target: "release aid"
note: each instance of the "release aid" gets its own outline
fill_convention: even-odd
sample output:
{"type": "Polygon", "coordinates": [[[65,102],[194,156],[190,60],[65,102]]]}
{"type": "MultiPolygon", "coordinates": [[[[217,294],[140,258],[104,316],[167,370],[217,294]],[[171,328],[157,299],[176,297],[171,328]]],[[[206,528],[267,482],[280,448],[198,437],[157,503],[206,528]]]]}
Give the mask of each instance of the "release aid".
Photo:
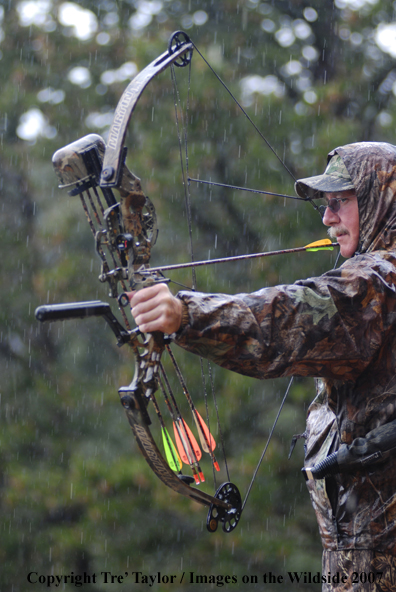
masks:
{"type": "Polygon", "coordinates": [[[385,461],[388,457],[396,453],[396,420],[378,427],[369,432],[364,438],[356,438],[350,445],[342,444],[339,449],[312,467],[303,467],[302,472],[306,480],[321,479],[341,473],[353,473],[356,471],[371,469],[385,461]]]}

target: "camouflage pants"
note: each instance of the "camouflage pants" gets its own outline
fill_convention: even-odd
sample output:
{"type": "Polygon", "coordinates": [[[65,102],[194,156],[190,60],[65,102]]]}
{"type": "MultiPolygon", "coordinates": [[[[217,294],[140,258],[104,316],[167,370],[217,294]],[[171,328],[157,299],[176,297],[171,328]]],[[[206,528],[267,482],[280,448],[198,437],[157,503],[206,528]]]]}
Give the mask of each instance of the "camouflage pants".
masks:
{"type": "Polygon", "coordinates": [[[363,550],[325,551],[323,552],[322,571],[322,575],[327,581],[323,584],[322,592],[396,592],[396,557],[375,551],[363,550]]]}

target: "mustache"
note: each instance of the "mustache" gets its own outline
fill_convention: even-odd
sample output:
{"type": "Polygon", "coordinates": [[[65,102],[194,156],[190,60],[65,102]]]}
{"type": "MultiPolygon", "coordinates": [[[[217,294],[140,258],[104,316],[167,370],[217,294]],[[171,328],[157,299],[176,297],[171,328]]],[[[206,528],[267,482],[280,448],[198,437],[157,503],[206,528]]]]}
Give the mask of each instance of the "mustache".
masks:
{"type": "Polygon", "coordinates": [[[340,226],[330,227],[328,228],[327,233],[330,238],[336,238],[341,235],[349,234],[348,230],[342,225],[338,225],[340,226]]]}

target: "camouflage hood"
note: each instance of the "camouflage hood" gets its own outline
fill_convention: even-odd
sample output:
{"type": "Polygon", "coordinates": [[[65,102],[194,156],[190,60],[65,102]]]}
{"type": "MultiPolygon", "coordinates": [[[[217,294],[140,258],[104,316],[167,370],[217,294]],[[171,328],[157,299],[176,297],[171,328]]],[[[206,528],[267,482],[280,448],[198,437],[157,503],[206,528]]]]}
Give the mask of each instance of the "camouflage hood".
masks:
{"type": "Polygon", "coordinates": [[[328,156],[328,161],[336,154],[340,155],[352,179],[358,200],[360,227],[359,253],[369,252],[382,249],[389,250],[396,245],[396,147],[390,144],[377,142],[362,142],[347,145],[334,149],[328,156]]]}

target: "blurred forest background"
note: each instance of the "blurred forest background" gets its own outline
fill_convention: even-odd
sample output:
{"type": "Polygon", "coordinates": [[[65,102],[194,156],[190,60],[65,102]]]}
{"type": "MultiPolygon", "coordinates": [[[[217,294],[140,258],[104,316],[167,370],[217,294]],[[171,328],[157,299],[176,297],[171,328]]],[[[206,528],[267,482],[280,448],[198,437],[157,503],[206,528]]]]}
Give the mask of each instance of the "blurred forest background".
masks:
{"type": "MultiPolygon", "coordinates": [[[[28,591],[27,573],[66,575],[110,571],[115,574],[134,571],[165,574],[236,575],[235,590],[244,589],[242,575],[284,574],[288,571],[321,571],[321,548],[314,516],[300,471],[303,461],[303,442],[298,442],[291,460],[287,460],[292,435],[304,432],[306,409],[314,395],[313,380],[295,380],[238,528],[230,534],[206,532],[206,509],[170,491],[153,475],[139,453],[119,401],[118,388],[131,382],[135,366],[130,351],[117,348],[113,334],[103,321],[94,319],[39,325],[33,313],[40,304],[108,298],[107,290],[97,279],[101,267],[79,200],[58,189],[50,158],[57,149],[91,132],[106,136],[118,99],[133,76],[166,50],[170,35],[179,28],[187,32],[288,166],[290,176],[195,51],[189,81],[188,68],[177,69],[178,90],[187,127],[190,177],[293,195],[293,179],[323,172],[327,152],[335,146],[360,140],[395,141],[396,101],[396,3],[384,0],[106,0],[67,2],[56,0],[0,1],[1,264],[0,523],[0,591],[28,591]]],[[[317,212],[307,203],[193,183],[190,189],[195,260],[305,245],[326,235],[317,212]]],[[[165,71],[145,90],[131,121],[128,136],[128,162],[158,211],[159,238],[152,255],[152,264],[188,261],[190,256],[171,74],[165,71]]],[[[244,496],[287,385],[287,380],[256,381],[212,368],[230,476],[244,496]]],[[[198,288],[203,291],[242,292],[322,273],[334,265],[336,253],[319,252],[207,267],[198,272],[198,288]]],[[[176,351],[197,408],[206,412],[198,358],[176,351]]],[[[188,273],[174,273],[171,280],[192,286],[188,273]]],[[[152,586],[156,590],[185,589],[188,583],[152,586]]],[[[208,482],[204,490],[212,492],[209,462],[202,463],[208,482]]],[[[111,586],[98,582],[83,589],[105,592],[111,586]]],[[[301,583],[298,590],[316,590],[318,585],[301,583]]],[[[281,584],[266,584],[266,590],[280,590],[281,584]]],[[[221,481],[226,479],[220,452],[221,481]]],[[[133,590],[147,589],[145,584],[134,584],[133,590]]]]}

